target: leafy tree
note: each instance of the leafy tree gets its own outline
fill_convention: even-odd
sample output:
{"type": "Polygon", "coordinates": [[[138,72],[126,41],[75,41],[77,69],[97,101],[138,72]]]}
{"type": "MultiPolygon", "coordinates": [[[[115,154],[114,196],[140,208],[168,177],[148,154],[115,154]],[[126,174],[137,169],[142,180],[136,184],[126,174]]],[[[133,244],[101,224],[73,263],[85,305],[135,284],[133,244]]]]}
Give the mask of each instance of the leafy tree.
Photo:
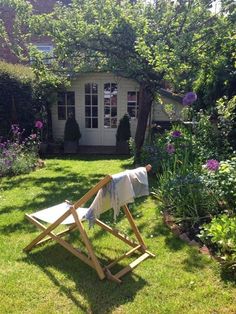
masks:
{"type": "MultiPolygon", "coordinates": [[[[212,1],[204,0],[173,1],[167,0],[160,0],[152,2],[120,0],[115,2],[111,0],[75,0],[69,5],[57,4],[52,13],[39,15],[28,14],[25,20],[31,33],[35,35],[47,35],[52,37],[55,47],[54,53],[55,59],[50,66],[50,70],[58,71],[62,74],[74,74],[79,72],[99,70],[104,71],[110,71],[118,75],[136,80],[140,85],[140,103],[138,124],[135,139],[138,157],[144,138],[147,122],[153,99],[165,80],[171,83],[177,92],[183,92],[194,87],[199,90],[203,90],[203,81],[213,82],[216,75],[218,79],[229,54],[232,62],[235,57],[233,40],[235,25],[235,8],[232,0],[222,1],[222,10],[214,15],[210,10],[212,1]]],[[[22,0],[11,0],[14,5],[19,4],[22,0]]],[[[226,69],[226,76],[223,80],[225,85],[229,74],[226,69]]],[[[208,83],[208,89],[212,90],[212,84],[208,83]]],[[[18,15],[23,14],[18,9],[18,15]]]]}

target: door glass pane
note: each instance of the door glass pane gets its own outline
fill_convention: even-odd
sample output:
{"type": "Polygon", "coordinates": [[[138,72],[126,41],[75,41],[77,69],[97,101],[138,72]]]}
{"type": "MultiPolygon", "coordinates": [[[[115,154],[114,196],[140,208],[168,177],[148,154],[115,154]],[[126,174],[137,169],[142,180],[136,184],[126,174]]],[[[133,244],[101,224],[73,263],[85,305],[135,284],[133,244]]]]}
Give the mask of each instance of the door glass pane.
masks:
{"type": "Polygon", "coordinates": [[[111,118],[111,128],[116,128],[117,126],[117,119],[115,118],[111,118]]]}
{"type": "Polygon", "coordinates": [[[98,93],[98,89],[97,84],[93,83],[92,86],[92,94],[97,94],[98,93]]]}
{"type": "Polygon", "coordinates": [[[85,107],[85,115],[86,117],[90,117],[91,115],[91,107],[85,107]]]}
{"type": "Polygon", "coordinates": [[[88,84],[85,84],[85,94],[90,94],[91,90],[90,85],[90,83],[86,83],[88,84]]]}
{"type": "Polygon", "coordinates": [[[110,118],[105,118],[104,121],[104,127],[106,128],[110,128],[110,118]]]}
{"type": "Polygon", "coordinates": [[[85,106],[90,106],[91,104],[91,96],[89,95],[85,95],[85,106]]]}
{"type": "Polygon", "coordinates": [[[109,117],[110,115],[110,106],[105,106],[104,109],[104,117],[109,117]]]}
{"type": "Polygon", "coordinates": [[[111,110],[111,117],[116,117],[117,115],[117,107],[112,107],[111,110]]]}
{"type": "Polygon", "coordinates": [[[85,127],[87,128],[91,128],[91,118],[85,118],[85,127]]]}
{"type": "Polygon", "coordinates": [[[98,96],[96,95],[92,95],[92,106],[98,106],[98,96]]]}
{"type": "Polygon", "coordinates": [[[96,107],[92,107],[92,115],[93,117],[97,117],[98,115],[98,108],[96,107]]]}
{"type": "Polygon", "coordinates": [[[97,118],[93,118],[92,121],[92,128],[98,128],[98,119],[97,118]]]}

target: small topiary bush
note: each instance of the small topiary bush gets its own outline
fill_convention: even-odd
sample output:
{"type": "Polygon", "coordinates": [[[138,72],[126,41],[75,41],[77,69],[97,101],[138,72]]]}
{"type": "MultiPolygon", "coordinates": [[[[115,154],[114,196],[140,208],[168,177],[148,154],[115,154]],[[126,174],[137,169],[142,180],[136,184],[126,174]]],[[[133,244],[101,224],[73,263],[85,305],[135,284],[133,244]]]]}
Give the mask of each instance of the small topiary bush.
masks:
{"type": "Polygon", "coordinates": [[[81,139],[81,134],[79,126],[74,116],[70,116],[67,120],[65,125],[64,136],[64,141],[79,141],[80,137],[81,139]]]}
{"type": "Polygon", "coordinates": [[[130,125],[129,116],[126,114],[120,119],[117,131],[116,138],[117,142],[128,141],[130,139],[131,135],[130,125]]]}

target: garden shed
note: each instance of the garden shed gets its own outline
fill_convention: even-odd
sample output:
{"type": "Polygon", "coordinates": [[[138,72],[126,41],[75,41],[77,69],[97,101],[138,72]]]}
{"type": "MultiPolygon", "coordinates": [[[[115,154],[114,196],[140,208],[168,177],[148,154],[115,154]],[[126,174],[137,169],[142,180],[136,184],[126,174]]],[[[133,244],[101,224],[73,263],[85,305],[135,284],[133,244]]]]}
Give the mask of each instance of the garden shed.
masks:
{"type": "MultiPolygon", "coordinates": [[[[66,91],[58,93],[57,101],[52,107],[52,115],[53,133],[54,139],[58,139],[63,138],[65,123],[70,114],[74,115],[79,124],[82,136],[80,142],[81,145],[90,146],[116,146],[116,132],[120,120],[124,114],[128,113],[130,117],[131,133],[132,137],[134,137],[137,125],[139,102],[139,85],[136,81],[114,75],[110,73],[83,73],[72,79],[70,88],[66,91]]],[[[151,127],[152,120],[169,122],[169,117],[165,110],[165,104],[174,103],[175,113],[174,119],[179,119],[182,106],[178,98],[173,101],[170,92],[163,93],[162,101],[153,103],[153,108],[150,115],[149,124],[151,127]]]]}

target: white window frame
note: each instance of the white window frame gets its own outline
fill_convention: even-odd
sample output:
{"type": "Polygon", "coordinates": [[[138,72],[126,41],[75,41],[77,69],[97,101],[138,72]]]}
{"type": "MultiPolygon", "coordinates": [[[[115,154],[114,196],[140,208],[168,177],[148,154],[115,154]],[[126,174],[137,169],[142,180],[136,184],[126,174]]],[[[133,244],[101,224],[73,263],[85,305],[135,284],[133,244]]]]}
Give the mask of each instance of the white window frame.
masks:
{"type": "Polygon", "coordinates": [[[50,64],[52,62],[53,54],[53,45],[51,44],[37,43],[32,44],[41,52],[44,54],[45,54],[45,59],[43,60],[44,64],[50,64]]]}
{"type": "Polygon", "coordinates": [[[129,115],[128,107],[129,109],[129,104],[132,104],[133,109],[134,107],[135,112],[135,116],[131,117],[132,116],[129,116],[131,120],[133,120],[138,119],[139,105],[139,91],[133,90],[128,90],[127,95],[127,112],[129,115]],[[136,97],[136,100],[129,100],[128,98],[128,94],[131,93],[135,93],[136,97]]]}

